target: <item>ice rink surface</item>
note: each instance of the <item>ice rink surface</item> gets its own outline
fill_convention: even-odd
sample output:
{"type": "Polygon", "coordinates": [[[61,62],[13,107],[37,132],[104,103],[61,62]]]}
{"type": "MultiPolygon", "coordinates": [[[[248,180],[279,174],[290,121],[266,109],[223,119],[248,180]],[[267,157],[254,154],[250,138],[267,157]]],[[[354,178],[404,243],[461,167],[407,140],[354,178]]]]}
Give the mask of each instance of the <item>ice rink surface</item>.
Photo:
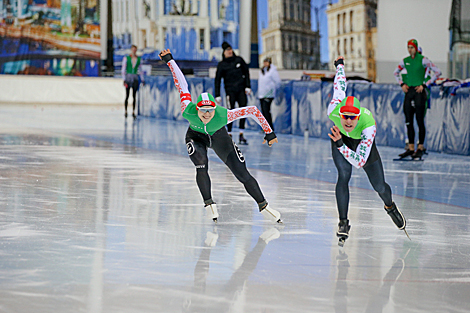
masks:
{"type": "Polygon", "coordinates": [[[379,197],[372,189],[363,170],[353,170],[349,216],[352,227],[344,248],[338,247],[335,233],[338,221],[334,192],[336,174],[328,140],[279,135],[279,143],[271,148],[261,145],[263,133],[247,131],[248,146],[241,146],[250,172],[258,181],[271,207],[280,210],[284,223],[283,227],[264,220],[255,203],[212,151],[209,165],[214,197],[221,214],[217,226],[204,214],[203,203],[195,182],[195,170],[187,155],[184,139],[187,123],[141,118],[124,120],[122,107],[2,105],[0,109],[0,312],[288,312],[470,312],[470,157],[430,153],[424,162],[392,162],[403,149],[379,147],[385,170],[386,180],[392,188],[395,201],[406,217],[412,242],[390,220],[379,197]]]}

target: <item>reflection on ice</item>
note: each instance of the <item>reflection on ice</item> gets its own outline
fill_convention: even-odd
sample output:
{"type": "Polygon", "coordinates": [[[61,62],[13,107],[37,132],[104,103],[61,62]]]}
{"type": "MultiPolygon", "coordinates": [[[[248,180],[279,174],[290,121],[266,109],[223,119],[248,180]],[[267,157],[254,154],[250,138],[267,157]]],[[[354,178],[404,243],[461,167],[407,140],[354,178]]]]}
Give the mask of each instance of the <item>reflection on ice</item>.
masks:
{"type": "Polygon", "coordinates": [[[383,210],[381,201],[365,180],[365,173],[354,171],[351,181],[350,220],[352,233],[343,250],[338,249],[336,234],[337,214],[334,193],[336,174],[326,141],[279,135],[280,144],[272,149],[256,144],[260,133],[246,132],[250,145],[242,148],[252,175],[256,177],[271,206],[283,213],[284,227],[278,228],[263,220],[256,205],[226,167],[210,152],[213,194],[219,210],[219,222],[216,227],[206,218],[202,200],[195,183],[194,167],[188,158],[184,142],[185,124],[168,121],[142,119],[123,121],[122,112],[108,107],[87,107],[47,106],[41,113],[31,107],[2,106],[0,139],[0,310],[7,312],[393,312],[421,311],[432,312],[466,312],[469,305],[470,250],[468,208],[470,177],[468,173],[469,158],[431,154],[417,167],[390,161],[397,149],[379,147],[384,163],[386,178],[393,190],[394,199],[407,217],[411,242],[393,224],[383,210]]]}

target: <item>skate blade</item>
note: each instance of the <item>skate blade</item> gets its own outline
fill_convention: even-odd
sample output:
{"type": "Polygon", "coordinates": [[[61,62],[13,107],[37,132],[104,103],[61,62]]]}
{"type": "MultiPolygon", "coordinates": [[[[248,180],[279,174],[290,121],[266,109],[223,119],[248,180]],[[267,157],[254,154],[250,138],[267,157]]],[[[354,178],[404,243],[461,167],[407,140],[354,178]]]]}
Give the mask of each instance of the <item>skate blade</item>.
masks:
{"type": "Polygon", "coordinates": [[[283,225],[284,224],[282,220],[280,219],[276,222],[279,224],[283,225]]]}
{"type": "Polygon", "coordinates": [[[411,241],[411,239],[409,235],[406,230],[407,229],[403,229],[403,230],[410,241],[411,241]]]}
{"type": "Polygon", "coordinates": [[[340,238],[338,242],[338,245],[341,247],[343,247],[345,243],[345,239],[344,238],[340,238]]]}
{"type": "Polygon", "coordinates": [[[217,224],[218,219],[217,218],[213,218],[214,223],[217,224]]]}

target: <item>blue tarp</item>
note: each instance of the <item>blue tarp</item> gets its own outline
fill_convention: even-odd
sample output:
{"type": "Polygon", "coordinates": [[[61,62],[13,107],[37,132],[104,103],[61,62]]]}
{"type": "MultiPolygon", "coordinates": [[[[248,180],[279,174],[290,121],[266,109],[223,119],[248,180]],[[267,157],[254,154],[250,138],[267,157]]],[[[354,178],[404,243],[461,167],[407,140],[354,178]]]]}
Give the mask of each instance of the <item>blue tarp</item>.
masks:
{"type": "MultiPolygon", "coordinates": [[[[309,136],[328,139],[327,135],[332,124],[327,115],[327,108],[333,94],[333,84],[325,82],[299,81],[284,81],[272,105],[271,110],[276,133],[303,135],[308,132],[309,136]]],[[[439,96],[439,87],[431,87],[431,106],[426,115],[426,148],[431,151],[470,155],[470,87],[457,89],[455,97],[448,94],[439,96]]],[[[406,135],[405,120],[403,110],[404,95],[400,87],[394,84],[383,84],[353,83],[348,83],[347,95],[355,96],[361,101],[361,105],[371,111],[377,123],[377,144],[396,147],[404,147],[406,135]]],[[[139,115],[151,117],[178,120],[183,120],[180,113],[179,96],[170,76],[164,77],[147,77],[145,86],[140,89],[138,102],[139,106],[139,115]]],[[[214,80],[209,78],[187,78],[193,102],[203,92],[214,93],[214,80]]],[[[257,80],[251,80],[253,94],[248,96],[248,105],[260,106],[257,96],[258,84],[257,80]]],[[[246,129],[261,130],[260,126],[253,120],[247,119],[246,129]]],[[[226,106],[225,94],[222,87],[222,97],[226,106]]],[[[233,125],[238,127],[238,120],[233,125]]]]}

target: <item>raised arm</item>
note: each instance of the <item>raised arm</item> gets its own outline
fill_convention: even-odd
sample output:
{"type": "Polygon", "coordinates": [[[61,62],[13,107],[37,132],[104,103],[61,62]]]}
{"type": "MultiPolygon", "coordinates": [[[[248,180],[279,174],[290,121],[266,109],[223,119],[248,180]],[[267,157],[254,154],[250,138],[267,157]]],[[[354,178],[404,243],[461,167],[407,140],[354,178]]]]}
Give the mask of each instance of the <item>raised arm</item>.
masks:
{"type": "Polygon", "coordinates": [[[165,49],[158,55],[163,61],[167,63],[172,73],[173,79],[176,87],[180,95],[181,103],[181,112],[183,113],[186,107],[191,101],[191,96],[189,92],[188,85],[183,73],[182,73],[177,64],[173,58],[169,49],[165,49]]]}
{"type": "Polygon", "coordinates": [[[334,82],[334,92],[333,97],[330,103],[328,108],[327,115],[329,116],[339,103],[345,98],[346,86],[346,78],[344,70],[344,66],[343,57],[340,57],[335,61],[336,71],[334,82]]]}
{"type": "Polygon", "coordinates": [[[274,132],[265,118],[256,106],[247,106],[249,107],[244,107],[231,110],[227,110],[227,123],[230,123],[238,119],[243,118],[250,117],[256,121],[262,128],[266,135],[265,134],[263,145],[266,141],[270,147],[273,143],[278,142],[277,138],[274,132]]]}
{"type": "Polygon", "coordinates": [[[433,71],[434,74],[433,75],[430,80],[427,81],[426,84],[428,86],[435,82],[436,80],[442,73],[438,67],[427,58],[423,58],[423,65],[426,69],[428,71],[429,69],[433,71]]]}

